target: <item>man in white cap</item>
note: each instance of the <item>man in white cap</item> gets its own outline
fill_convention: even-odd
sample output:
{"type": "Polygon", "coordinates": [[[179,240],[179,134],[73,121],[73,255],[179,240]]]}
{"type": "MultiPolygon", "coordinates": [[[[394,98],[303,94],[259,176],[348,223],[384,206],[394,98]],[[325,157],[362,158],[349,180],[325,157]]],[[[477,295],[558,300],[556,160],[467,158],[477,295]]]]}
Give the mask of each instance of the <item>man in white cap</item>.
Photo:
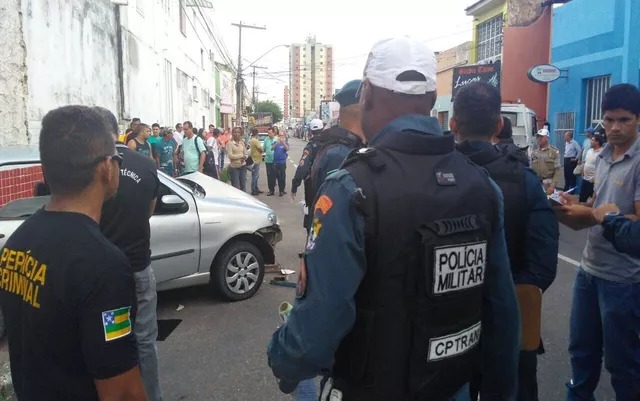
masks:
{"type": "MultiPolygon", "coordinates": [[[[552,194],[555,188],[559,187],[561,177],[560,154],[559,150],[555,147],[549,144],[549,131],[544,128],[537,132],[536,137],[539,145],[537,149],[532,150],[530,166],[536,173],[546,189],[548,194],[552,194]]],[[[565,188],[568,190],[571,188],[565,188]]]]}
{"type": "Polygon", "coordinates": [[[292,392],[299,381],[323,374],[321,400],[366,401],[410,400],[421,401],[469,399],[468,381],[482,370],[482,400],[509,400],[514,398],[519,347],[519,314],[504,237],[502,195],[483,169],[469,162],[456,148],[452,135],[444,136],[438,120],[428,116],[436,101],[436,63],[434,53],[421,42],[404,37],[377,42],[370,52],[359,94],[363,132],[369,147],[352,153],[341,169],[327,177],[315,201],[313,219],[299,273],[296,302],[287,322],[275,332],[268,349],[269,363],[283,392],[292,392]]]}

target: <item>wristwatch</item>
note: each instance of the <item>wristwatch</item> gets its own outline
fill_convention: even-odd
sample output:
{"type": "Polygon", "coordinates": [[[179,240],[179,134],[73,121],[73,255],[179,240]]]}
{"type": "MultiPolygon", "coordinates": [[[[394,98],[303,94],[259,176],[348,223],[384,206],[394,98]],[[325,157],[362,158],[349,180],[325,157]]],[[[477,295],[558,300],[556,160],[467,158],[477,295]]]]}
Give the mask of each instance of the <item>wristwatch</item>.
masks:
{"type": "Polygon", "coordinates": [[[603,218],[603,223],[605,223],[608,219],[617,217],[621,216],[625,216],[622,213],[618,212],[606,212],[603,218]]]}

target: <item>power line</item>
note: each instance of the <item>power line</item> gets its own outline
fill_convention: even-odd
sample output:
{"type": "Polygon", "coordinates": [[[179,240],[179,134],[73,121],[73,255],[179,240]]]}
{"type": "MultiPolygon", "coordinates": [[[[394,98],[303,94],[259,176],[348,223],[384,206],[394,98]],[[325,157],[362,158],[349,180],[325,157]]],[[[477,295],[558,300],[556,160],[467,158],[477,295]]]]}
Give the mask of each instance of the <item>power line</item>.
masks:
{"type": "Polygon", "coordinates": [[[200,5],[196,2],[197,9],[202,17],[203,21],[208,32],[215,45],[221,56],[224,60],[231,68],[236,73],[234,64],[228,51],[224,45],[224,41],[218,42],[216,35],[212,31],[209,25],[208,19],[203,12],[200,5]]]}

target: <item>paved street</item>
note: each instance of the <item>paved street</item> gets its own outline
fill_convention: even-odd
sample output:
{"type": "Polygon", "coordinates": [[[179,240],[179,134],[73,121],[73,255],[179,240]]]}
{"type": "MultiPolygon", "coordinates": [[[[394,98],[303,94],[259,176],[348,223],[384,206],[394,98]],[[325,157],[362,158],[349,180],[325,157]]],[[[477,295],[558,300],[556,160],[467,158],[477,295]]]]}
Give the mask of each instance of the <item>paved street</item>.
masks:
{"type": "MultiPolygon", "coordinates": [[[[266,362],[265,348],[273,331],[279,324],[277,308],[282,300],[292,300],[294,289],[273,286],[268,283],[271,277],[267,274],[263,286],[255,297],[245,302],[231,304],[218,301],[210,296],[208,287],[162,292],[159,297],[159,319],[181,319],[182,321],[166,340],[159,343],[162,380],[166,401],[183,400],[203,401],[207,400],[238,401],[258,400],[262,401],[291,399],[279,392],[266,362]],[[183,305],[184,309],[177,311],[178,305],[183,305]]],[[[565,260],[559,260],[557,279],[545,296],[543,337],[547,353],[539,359],[540,401],[558,401],[564,399],[564,384],[570,373],[567,345],[572,283],[575,275],[575,261],[579,261],[585,241],[585,232],[574,233],[562,226],[560,250],[565,260]]],[[[298,270],[297,254],[303,247],[305,235],[301,225],[302,214],[299,203],[291,204],[289,197],[267,197],[263,194],[260,198],[277,212],[285,237],[277,247],[276,256],[283,268],[298,270]]],[[[613,401],[614,396],[609,383],[609,377],[605,374],[596,396],[598,401],[613,401]]],[[[291,138],[290,158],[297,162],[305,143],[291,138]]],[[[295,169],[293,163],[289,163],[287,174],[287,193],[295,169]]],[[[262,168],[261,189],[266,190],[266,173],[262,168]]],[[[297,202],[301,200],[303,190],[299,190],[297,202]]]]}

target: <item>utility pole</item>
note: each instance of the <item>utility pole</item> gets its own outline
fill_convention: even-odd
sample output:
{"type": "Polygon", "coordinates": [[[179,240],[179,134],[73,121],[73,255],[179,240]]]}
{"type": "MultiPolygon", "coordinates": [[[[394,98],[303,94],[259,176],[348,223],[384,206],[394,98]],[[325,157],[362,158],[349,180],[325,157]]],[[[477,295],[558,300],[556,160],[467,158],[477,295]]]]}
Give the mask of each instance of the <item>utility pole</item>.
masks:
{"type": "Polygon", "coordinates": [[[242,28],[258,29],[262,30],[266,30],[266,27],[262,27],[251,25],[245,24],[241,21],[238,23],[232,23],[232,26],[237,26],[239,34],[238,62],[237,71],[237,78],[236,89],[237,95],[236,126],[242,126],[242,113],[243,97],[244,93],[243,89],[244,87],[244,83],[242,73],[242,57],[241,53],[242,47],[242,28]]]}
{"type": "Polygon", "coordinates": [[[256,65],[252,66],[253,70],[252,76],[253,78],[252,91],[252,102],[255,108],[256,102],[256,87],[255,83],[256,77],[256,69],[266,69],[269,67],[255,66],[256,65]]]}
{"type": "Polygon", "coordinates": [[[266,92],[262,92],[258,90],[257,91],[256,89],[255,94],[256,103],[253,104],[256,106],[256,110],[255,108],[254,112],[258,112],[257,107],[258,96],[261,94],[266,94],[266,92]]]}

